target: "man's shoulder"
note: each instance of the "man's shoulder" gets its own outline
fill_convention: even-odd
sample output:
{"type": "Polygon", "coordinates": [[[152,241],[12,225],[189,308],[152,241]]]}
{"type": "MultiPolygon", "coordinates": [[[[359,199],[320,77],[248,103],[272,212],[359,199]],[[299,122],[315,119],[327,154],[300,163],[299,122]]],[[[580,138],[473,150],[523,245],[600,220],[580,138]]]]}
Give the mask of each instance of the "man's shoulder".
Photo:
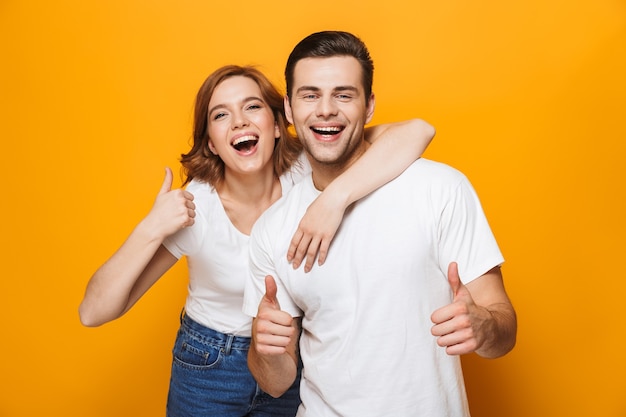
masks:
{"type": "Polygon", "coordinates": [[[424,158],[420,158],[412,164],[406,172],[416,176],[420,179],[425,181],[437,183],[447,183],[445,182],[457,183],[462,180],[466,180],[466,176],[459,170],[445,163],[424,158]]]}

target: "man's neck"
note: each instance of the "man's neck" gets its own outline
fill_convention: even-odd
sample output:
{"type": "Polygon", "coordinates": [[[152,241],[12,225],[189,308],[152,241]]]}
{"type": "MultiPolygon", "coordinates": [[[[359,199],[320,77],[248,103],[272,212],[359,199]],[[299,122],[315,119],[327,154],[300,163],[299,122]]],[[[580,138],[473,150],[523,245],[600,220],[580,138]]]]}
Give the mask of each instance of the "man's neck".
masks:
{"type": "Polygon", "coordinates": [[[315,188],[322,191],[336,178],[342,174],[367,151],[370,145],[368,141],[363,140],[362,144],[353,152],[350,158],[340,163],[333,164],[329,163],[324,163],[316,161],[308,155],[307,156],[310,162],[312,169],[312,178],[315,188]]]}

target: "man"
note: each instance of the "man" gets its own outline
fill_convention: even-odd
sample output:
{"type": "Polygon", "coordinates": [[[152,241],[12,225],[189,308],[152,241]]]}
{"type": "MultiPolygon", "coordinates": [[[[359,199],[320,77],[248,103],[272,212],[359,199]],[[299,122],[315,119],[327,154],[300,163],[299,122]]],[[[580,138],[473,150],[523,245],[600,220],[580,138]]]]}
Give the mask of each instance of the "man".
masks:
{"type": "Polygon", "coordinates": [[[446,416],[469,416],[459,356],[472,352],[491,358],[502,356],[514,347],[516,335],[516,314],[505,291],[499,265],[504,262],[473,188],[461,173],[441,163],[420,159],[402,174],[347,210],[324,265],[315,267],[310,273],[292,267],[285,257],[290,239],[309,203],[336,177],[367,151],[362,129],[372,118],[375,102],[372,92],[373,64],[365,45],[356,37],[346,32],[319,32],[304,39],[293,49],[286,66],[287,95],[285,105],[288,119],[293,124],[312,164],[312,173],[261,217],[252,231],[250,249],[252,273],[245,292],[244,311],[253,317],[253,340],[248,359],[249,367],[263,390],[278,397],[295,379],[300,357],[304,367],[301,385],[301,405],[297,416],[446,416]]]}

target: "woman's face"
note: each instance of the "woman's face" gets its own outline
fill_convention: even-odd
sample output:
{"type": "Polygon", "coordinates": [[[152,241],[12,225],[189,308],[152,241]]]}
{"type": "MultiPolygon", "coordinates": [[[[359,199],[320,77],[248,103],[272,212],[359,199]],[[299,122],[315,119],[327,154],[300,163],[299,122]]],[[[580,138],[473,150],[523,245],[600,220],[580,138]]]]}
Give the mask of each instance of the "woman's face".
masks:
{"type": "Polygon", "coordinates": [[[212,152],[220,156],[226,167],[226,172],[245,174],[256,174],[263,169],[273,169],[271,162],[276,138],[280,136],[280,132],[270,107],[263,99],[259,86],[253,79],[243,76],[233,76],[221,82],[215,89],[209,103],[208,110],[208,123],[209,147],[212,152]]]}

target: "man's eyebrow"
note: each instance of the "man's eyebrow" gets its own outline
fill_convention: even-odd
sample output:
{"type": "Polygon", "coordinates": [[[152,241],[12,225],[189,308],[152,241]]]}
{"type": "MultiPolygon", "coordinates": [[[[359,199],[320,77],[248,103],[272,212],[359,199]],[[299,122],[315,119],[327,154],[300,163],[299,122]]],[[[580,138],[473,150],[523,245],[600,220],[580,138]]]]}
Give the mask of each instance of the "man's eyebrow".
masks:
{"type": "Polygon", "coordinates": [[[357,87],[348,85],[350,86],[338,86],[333,89],[333,91],[338,92],[346,91],[350,91],[358,94],[359,90],[357,87]]]}
{"type": "MultiPolygon", "coordinates": [[[[332,91],[335,92],[349,91],[357,93],[360,91],[357,87],[349,85],[345,85],[347,86],[338,86],[334,87],[332,91]]],[[[296,93],[302,92],[305,91],[310,91],[317,92],[321,91],[321,88],[313,86],[302,86],[298,88],[297,87],[296,93]]]]}
{"type": "Polygon", "coordinates": [[[322,90],[318,87],[312,86],[305,86],[307,85],[297,88],[296,93],[298,93],[304,91],[318,91],[322,90]]]}

